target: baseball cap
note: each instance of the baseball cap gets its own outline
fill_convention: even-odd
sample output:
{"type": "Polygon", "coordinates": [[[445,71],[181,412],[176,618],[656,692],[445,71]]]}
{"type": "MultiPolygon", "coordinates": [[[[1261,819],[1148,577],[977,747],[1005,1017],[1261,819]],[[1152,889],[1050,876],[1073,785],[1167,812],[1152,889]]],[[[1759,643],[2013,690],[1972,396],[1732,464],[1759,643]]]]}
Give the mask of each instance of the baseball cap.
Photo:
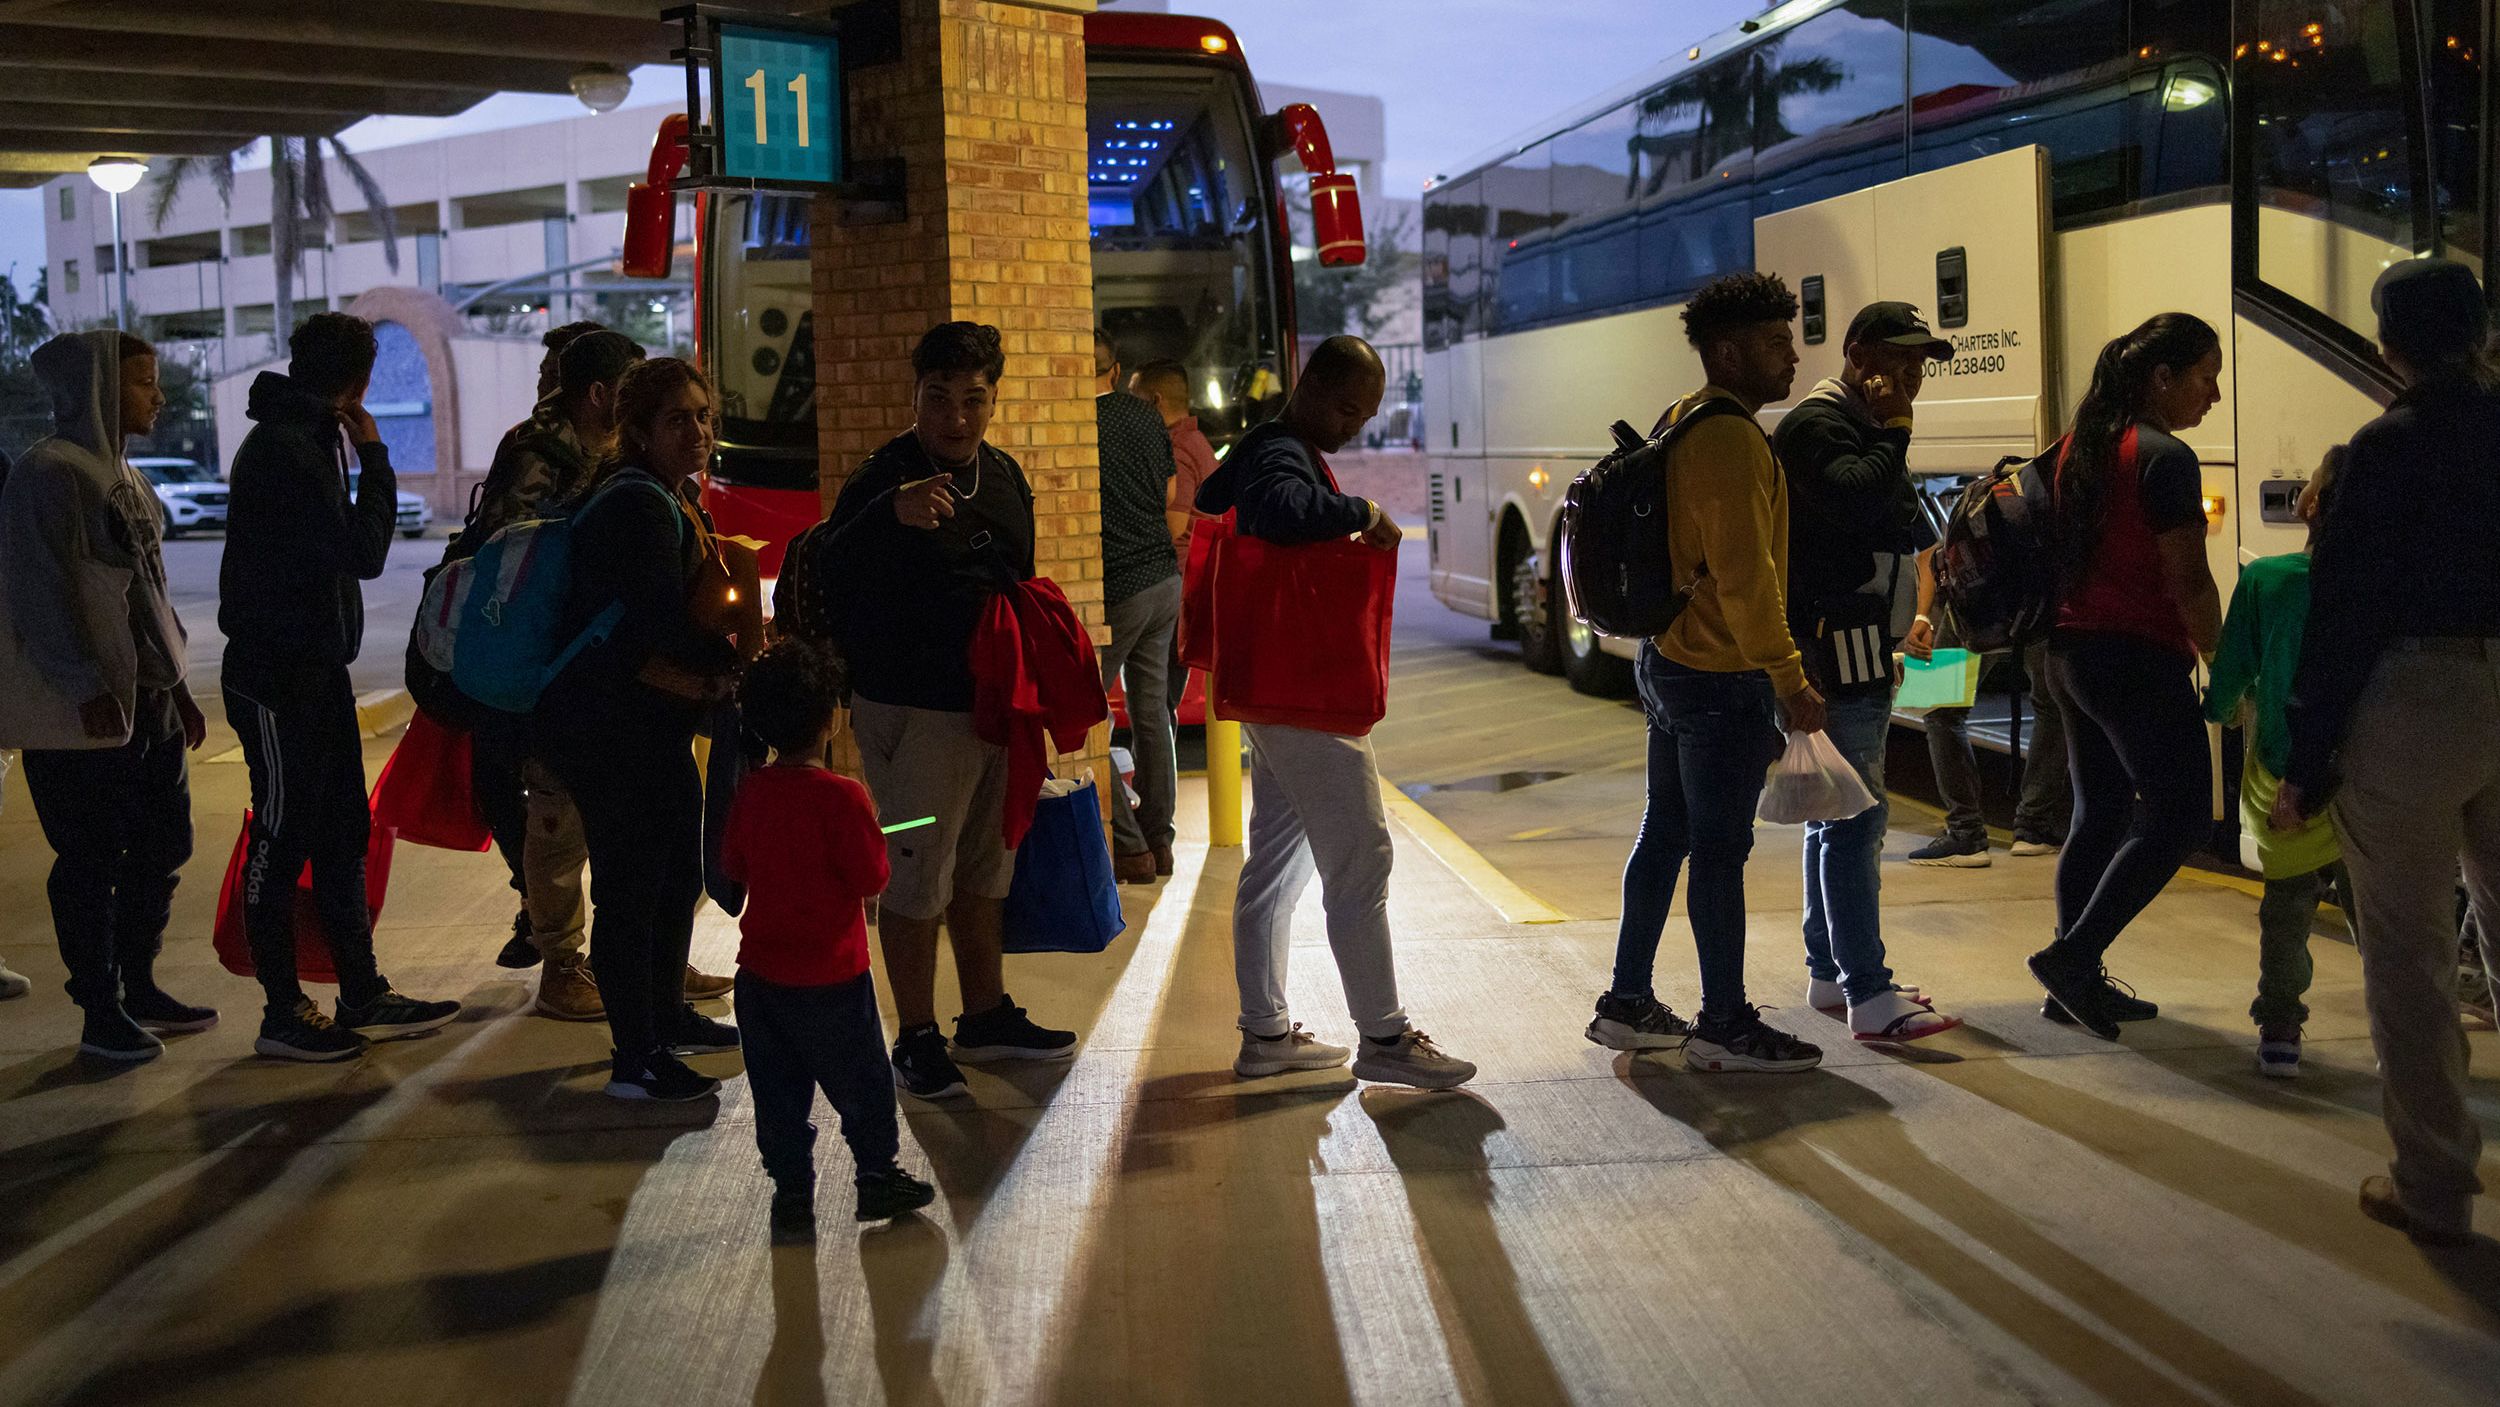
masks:
{"type": "Polygon", "coordinates": [[[1928,359],[1945,359],[1952,354],[1951,344],[1933,333],[1915,307],[1906,302],[1880,301],[1865,306],[1852,320],[1843,343],[1844,347],[1871,342],[1906,348],[1923,348],[1928,359]]]}
{"type": "Polygon", "coordinates": [[[2379,319],[2381,340],[2397,350],[2418,357],[2444,358],[2480,345],[2488,333],[2489,323],[2481,289],[2469,267],[2451,260],[2427,256],[2390,265],[2377,279],[2372,290],[2372,306],[2379,319]]]}

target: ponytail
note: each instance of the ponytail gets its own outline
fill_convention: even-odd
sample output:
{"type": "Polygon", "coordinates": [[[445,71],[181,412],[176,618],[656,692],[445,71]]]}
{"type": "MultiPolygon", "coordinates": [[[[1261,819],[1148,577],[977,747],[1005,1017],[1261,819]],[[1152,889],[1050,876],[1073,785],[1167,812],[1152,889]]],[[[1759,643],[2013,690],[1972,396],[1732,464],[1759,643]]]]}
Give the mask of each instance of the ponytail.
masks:
{"type": "Polygon", "coordinates": [[[2116,471],[2119,449],[2128,431],[2145,413],[2156,368],[2181,372],[2220,347],[2218,333],[2202,319],[2187,313],[2172,312],[2155,315],[2130,332],[2107,343],[2098,356],[2091,382],[2077,409],[2056,477],[2055,502],[2060,564],[2068,580],[2079,578],[2098,546],[2106,517],[2109,477],[2116,471]]]}

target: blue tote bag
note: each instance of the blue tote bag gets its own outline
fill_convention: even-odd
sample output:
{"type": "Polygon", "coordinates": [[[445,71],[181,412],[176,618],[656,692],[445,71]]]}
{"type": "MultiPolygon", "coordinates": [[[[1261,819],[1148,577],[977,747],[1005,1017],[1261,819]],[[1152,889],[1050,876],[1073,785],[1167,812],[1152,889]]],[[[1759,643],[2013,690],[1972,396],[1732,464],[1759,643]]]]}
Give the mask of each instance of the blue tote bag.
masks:
{"type": "Polygon", "coordinates": [[[1062,795],[1046,788],[1036,807],[1031,827],[1019,848],[1003,921],[1003,948],[1008,953],[1068,952],[1097,954],[1125,929],[1095,783],[1090,778],[1062,795]]]}

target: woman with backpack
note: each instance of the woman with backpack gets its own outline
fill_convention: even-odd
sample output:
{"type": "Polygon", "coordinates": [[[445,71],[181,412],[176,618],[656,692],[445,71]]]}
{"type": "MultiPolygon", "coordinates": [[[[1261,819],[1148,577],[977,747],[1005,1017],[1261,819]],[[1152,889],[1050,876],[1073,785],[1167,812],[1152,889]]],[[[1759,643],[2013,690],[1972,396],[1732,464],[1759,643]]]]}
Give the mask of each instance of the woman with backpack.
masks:
{"type": "Polygon", "coordinates": [[[2119,989],[2102,965],[2106,949],[2172,878],[2209,830],[2209,764],[2204,720],[2193,677],[2200,658],[2212,658],[2223,624],[2219,594],[2206,562],[2201,473],[2196,454],[2175,436],[2199,424],[2219,399],[2220,343],[2214,328],[2190,314],[2164,312],[2104,346],[2069,433],[2053,460],[2051,502],[2061,590],[2048,652],[2048,681],[2066,716],[2075,813],[2057,875],[2058,936],[2028,964],[2049,995],[2042,1014],[2115,1040],[2121,1021],[2152,1019],[2158,1006],[2119,989]]]}
{"type": "Polygon", "coordinates": [[[572,528],[572,572],[559,639],[573,639],[612,606],[621,608],[605,640],[584,650],[546,689],[533,716],[534,750],[569,790],[580,812],[591,861],[595,913],[590,959],[616,1047],[608,1093],[617,1098],[683,1100],[711,1095],[719,1083],[687,1068],[677,1056],[737,1049],[737,1030],[694,1013],[682,992],[694,914],[703,891],[703,794],[691,744],[707,704],[726,695],[739,660],[731,639],[705,621],[696,594],[712,556],[710,523],[684,487],[710,460],[714,443],[712,388],[694,365],[660,357],[633,366],[617,384],[615,442],[572,528]]]}

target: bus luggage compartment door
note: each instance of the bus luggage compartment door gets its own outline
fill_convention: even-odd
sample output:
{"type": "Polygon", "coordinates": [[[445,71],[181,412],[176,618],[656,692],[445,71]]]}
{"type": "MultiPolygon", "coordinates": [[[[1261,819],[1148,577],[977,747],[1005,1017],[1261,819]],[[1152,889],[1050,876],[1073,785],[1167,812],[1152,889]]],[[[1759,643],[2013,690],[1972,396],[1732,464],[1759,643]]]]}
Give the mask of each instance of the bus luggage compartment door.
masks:
{"type": "Polygon", "coordinates": [[[1921,474],[1983,472],[2003,456],[2035,454],[2050,438],[2051,337],[2047,325],[2048,162],[2045,148],[2028,146],[1765,216],[1755,222],[1757,268],[1782,274],[1792,288],[1819,277],[1826,307],[1825,336],[1816,344],[1800,343],[1801,366],[1790,400],[1764,412],[1768,423],[1842,367],[1845,332],[1857,309],[1877,299],[1913,303],[1955,350],[1951,358],[1930,363],[1918,410],[1910,463],[1921,474]]]}

